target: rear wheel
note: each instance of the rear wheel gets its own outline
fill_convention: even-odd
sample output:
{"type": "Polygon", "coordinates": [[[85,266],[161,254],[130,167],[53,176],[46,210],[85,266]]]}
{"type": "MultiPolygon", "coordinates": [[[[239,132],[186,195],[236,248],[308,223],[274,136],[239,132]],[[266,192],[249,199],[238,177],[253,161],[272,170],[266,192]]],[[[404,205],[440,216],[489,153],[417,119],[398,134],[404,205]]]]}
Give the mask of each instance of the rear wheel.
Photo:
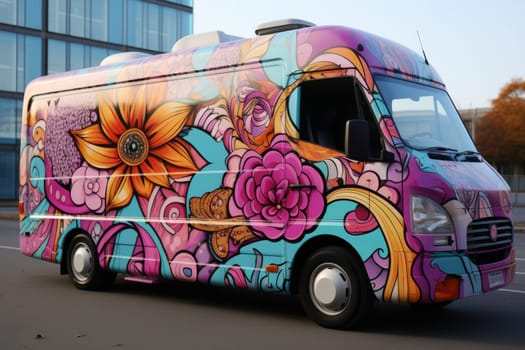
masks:
{"type": "Polygon", "coordinates": [[[79,234],[73,238],[69,246],[67,257],[67,265],[69,278],[76,287],[83,290],[97,290],[106,288],[110,286],[116,278],[116,274],[104,271],[100,267],[98,263],[98,256],[96,248],[93,242],[87,235],[79,234]]]}
{"type": "Polygon", "coordinates": [[[343,329],[357,326],[367,314],[371,306],[373,297],[369,285],[368,279],[361,262],[351,251],[338,246],[330,246],[321,249],[310,256],[305,263],[301,271],[299,292],[302,305],[307,315],[320,325],[330,328],[343,329]]]}

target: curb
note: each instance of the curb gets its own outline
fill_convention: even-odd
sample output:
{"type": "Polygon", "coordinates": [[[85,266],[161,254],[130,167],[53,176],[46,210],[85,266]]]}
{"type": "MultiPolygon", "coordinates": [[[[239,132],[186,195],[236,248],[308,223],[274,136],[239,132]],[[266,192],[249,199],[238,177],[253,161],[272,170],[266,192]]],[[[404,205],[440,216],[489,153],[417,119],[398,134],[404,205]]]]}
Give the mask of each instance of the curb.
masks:
{"type": "Polygon", "coordinates": [[[0,219],[3,220],[17,220],[19,219],[18,214],[4,213],[0,213],[0,219]]]}

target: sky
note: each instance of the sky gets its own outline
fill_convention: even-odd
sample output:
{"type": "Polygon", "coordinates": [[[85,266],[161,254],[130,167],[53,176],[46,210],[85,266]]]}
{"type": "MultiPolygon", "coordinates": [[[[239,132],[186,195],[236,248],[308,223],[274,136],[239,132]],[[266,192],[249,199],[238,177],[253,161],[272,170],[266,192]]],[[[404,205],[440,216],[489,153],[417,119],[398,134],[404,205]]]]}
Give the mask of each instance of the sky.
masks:
{"type": "Polygon", "coordinates": [[[418,31],[428,59],[443,79],[458,109],[483,108],[490,107],[493,99],[497,98],[501,88],[515,78],[525,79],[525,0],[372,0],[258,0],[194,0],[194,33],[220,30],[228,34],[249,38],[255,36],[254,31],[258,24],[284,18],[299,18],[320,25],[342,25],[370,32],[395,41],[421,54],[418,31]]]}

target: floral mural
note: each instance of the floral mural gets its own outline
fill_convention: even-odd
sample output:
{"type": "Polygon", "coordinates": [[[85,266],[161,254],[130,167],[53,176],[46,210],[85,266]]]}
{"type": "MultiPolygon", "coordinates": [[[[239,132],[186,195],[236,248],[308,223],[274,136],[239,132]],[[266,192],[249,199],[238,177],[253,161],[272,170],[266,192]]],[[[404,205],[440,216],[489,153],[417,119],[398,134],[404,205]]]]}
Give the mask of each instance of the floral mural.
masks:
{"type": "MultiPolygon", "coordinates": [[[[100,88],[82,90],[54,99],[44,96],[33,101],[24,120],[24,136],[22,142],[20,195],[26,208],[21,230],[32,234],[21,236],[21,249],[24,254],[61,263],[68,234],[81,230],[88,233],[96,243],[101,267],[131,275],[159,277],[281,292],[290,290],[290,277],[294,256],[304,242],[317,236],[334,235],[352,245],[362,258],[375,295],[384,300],[413,302],[433,300],[432,287],[444,274],[430,257],[418,258],[423,243],[407,233],[404,210],[403,188],[422,167],[401,145],[400,138],[375,85],[368,62],[386,65],[401,61],[414,80],[419,75],[439,79],[398,47],[384,51],[374,38],[369,39],[361,33],[349,38],[344,35],[324,37],[322,31],[306,30],[247,40],[202,52],[175,53],[103,69],[68,73],[71,79],[81,78],[82,74],[98,75],[100,88]],[[297,121],[287,101],[304,80],[351,75],[358,81],[373,109],[384,138],[385,148],[396,156],[393,162],[355,162],[341,154],[299,141],[297,121]],[[270,57],[277,52],[285,56],[288,71],[295,73],[292,80],[283,80],[270,57]],[[352,49],[354,41],[366,41],[371,53],[361,53],[352,49]],[[227,67],[235,64],[244,65],[242,69],[226,69],[217,73],[210,67],[227,67]],[[277,273],[264,270],[267,265],[277,266],[277,273]]],[[[456,197],[438,174],[426,172],[427,180],[444,189],[442,202],[456,197]]]]}

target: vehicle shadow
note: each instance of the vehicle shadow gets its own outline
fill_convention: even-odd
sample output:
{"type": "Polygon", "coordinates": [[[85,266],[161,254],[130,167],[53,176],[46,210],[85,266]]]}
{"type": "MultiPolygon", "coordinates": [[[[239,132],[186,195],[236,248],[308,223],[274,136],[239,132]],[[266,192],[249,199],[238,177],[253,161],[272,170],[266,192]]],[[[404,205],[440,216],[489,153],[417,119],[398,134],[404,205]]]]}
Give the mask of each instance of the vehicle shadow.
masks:
{"type": "Polygon", "coordinates": [[[302,310],[301,306],[297,297],[284,295],[275,293],[263,293],[250,290],[224,287],[217,287],[199,284],[184,283],[171,281],[163,281],[157,284],[145,284],[127,281],[119,278],[111,289],[112,292],[124,294],[137,294],[143,296],[155,296],[168,299],[174,302],[187,304],[204,305],[216,308],[217,307],[234,310],[247,311],[265,314],[280,314],[289,316],[293,318],[306,319],[302,310]]]}
{"type": "Polygon", "coordinates": [[[525,311],[512,306],[501,292],[495,292],[490,294],[459,300],[443,308],[421,308],[408,305],[376,303],[364,327],[360,331],[371,333],[389,334],[403,336],[414,336],[425,338],[434,338],[467,341],[485,345],[493,344],[495,349],[505,346],[521,348],[525,345],[525,333],[523,329],[525,318],[525,311]]]}
{"type": "MultiPolygon", "coordinates": [[[[414,336],[421,338],[448,340],[460,340],[497,347],[507,346],[521,348],[525,342],[525,333],[522,328],[524,323],[524,312],[515,307],[506,295],[500,292],[489,294],[457,301],[442,309],[417,308],[407,305],[376,302],[363,326],[349,331],[364,334],[387,334],[399,336],[414,336]]],[[[262,315],[277,315],[295,323],[313,324],[305,315],[296,296],[263,293],[238,289],[172,282],[168,281],[151,285],[131,282],[118,279],[109,292],[126,295],[153,296],[165,299],[169,302],[218,308],[262,315]]]]}

